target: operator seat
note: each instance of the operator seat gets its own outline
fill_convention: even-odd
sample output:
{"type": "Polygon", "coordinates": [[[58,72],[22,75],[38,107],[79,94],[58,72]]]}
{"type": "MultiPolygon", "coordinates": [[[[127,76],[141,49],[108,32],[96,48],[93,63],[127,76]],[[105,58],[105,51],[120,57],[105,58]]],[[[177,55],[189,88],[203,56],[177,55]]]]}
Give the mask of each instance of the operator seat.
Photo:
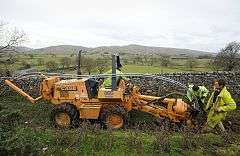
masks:
{"type": "Polygon", "coordinates": [[[93,98],[97,97],[98,94],[99,82],[94,79],[89,78],[89,79],[85,81],[85,83],[87,90],[88,96],[89,98],[93,98]]]}

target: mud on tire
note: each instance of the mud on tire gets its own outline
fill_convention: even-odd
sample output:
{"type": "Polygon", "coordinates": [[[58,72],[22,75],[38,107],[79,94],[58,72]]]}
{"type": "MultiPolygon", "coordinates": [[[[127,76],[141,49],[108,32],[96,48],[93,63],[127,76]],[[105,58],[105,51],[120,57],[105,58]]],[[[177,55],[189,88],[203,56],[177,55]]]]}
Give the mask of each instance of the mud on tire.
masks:
{"type": "Polygon", "coordinates": [[[50,118],[51,122],[54,127],[65,128],[76,128],[79,124],[79,112],[75,106],[71,104],[67,103],[63,103],[65,104],[61,104],[55,107],[52,112],[50,118]],[[66,125],[61,125],[57,122],[56,117],[60,115],[61,114],[65,114],[63,115],[68,116],[67,118],[69,119],[66,125]]]}
{"type": "Polygon", "coordinates": [[[126,128],[128,124],[128,114],[125,109],[117,104],[113,104],[113,105],[106,106],[103,110],[100,117],[101,123],[103,127],[103,128],[110,129],[117,129],[126,128]],[[110,121],[109,123],[109,118],[113,118],[111,117],[121,120],[122,123],[114,122],[117,124],[112,125],[110,121]]]}

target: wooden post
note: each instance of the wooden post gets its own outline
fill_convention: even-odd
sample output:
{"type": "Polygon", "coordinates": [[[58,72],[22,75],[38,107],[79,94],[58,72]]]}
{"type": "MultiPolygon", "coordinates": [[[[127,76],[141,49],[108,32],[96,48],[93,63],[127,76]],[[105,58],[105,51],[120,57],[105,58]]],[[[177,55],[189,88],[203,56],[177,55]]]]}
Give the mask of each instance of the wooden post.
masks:
{"type": "Polygon", "coordinates": [[[80,75],[81,75],[81,55],[82,51],[81,49],[78,53],[77,64],[77,74],[80,75]]]}
{"type": "Polygon", "coordinates": [[[116,90],[117,86],[117,85],[116,78],[117,80],[116,75],[116,55],[113,54],[112,57],[112,90],[116,90]]]}

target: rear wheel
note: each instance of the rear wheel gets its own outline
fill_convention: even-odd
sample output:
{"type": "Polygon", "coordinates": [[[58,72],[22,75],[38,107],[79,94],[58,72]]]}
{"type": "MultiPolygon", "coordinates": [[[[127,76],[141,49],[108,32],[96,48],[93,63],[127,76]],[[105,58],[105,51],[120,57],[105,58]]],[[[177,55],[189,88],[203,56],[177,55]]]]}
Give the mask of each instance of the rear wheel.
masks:
{"type": "Polygon", "coordinates": [[[51,119],[52,123],[55,127],[66,128],[74,128],[78,126],[79,122],[79,113],[77,109],[74,105],[66,103],[55,107],[51,114],[51,119]]]}
{"type": "Polygon", "coordinates": [[[128,114],[124,109],[124,108],[116,104],[114,105],[112,105],[105,107],[101,115],[101,121],[104,128],[111,129],[116,129],[125,128],[128,122],[128,114]]]}

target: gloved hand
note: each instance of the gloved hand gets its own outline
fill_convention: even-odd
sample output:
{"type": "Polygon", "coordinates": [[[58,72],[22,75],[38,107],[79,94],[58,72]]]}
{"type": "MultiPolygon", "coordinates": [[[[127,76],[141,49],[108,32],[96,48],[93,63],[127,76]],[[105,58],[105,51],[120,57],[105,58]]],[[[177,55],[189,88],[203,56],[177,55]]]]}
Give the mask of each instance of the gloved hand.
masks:
{"type": "Polygon", "coordinates": [[[202,96],[201,99],[205,99],[206,97],[207,96],[202,96]]]}
{"type": "Polygon", "coordinates": [[[195,118],[196,118],[199,113],[200,112],[193,107],[191,105],[188,110],[194,119],[195,118]]]}
{"type": "Polygon", "coordinates": [[[221,112],[222,110],[218,107],[217,107],[213,110],[216,112],[221,112]]]}

